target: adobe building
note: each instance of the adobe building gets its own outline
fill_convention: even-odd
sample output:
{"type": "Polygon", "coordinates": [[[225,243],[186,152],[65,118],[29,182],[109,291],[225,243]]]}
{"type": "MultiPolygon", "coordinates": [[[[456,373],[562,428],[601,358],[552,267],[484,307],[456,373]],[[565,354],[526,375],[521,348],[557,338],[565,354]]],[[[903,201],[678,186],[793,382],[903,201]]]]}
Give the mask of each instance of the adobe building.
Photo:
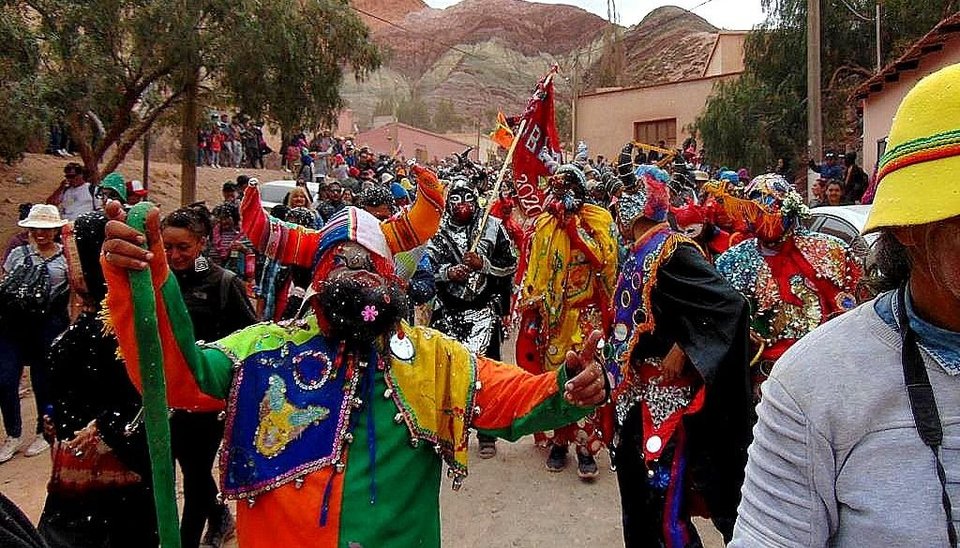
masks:
{"type": "MultiPolygon", "coordinates": [[[[373,129],[355,135],[355,143],[359,146],[369,146],[374,152],[392,154],[398,149],[398,142],[402,147],[401,155],[407,158],[414,158],[420,163],[435,163],[444,158],[456,153],[462,153],[470,144],[405,124],[397,122],[390,122],[373,129]]],[[[476,158],[472,153],[471,157],[476,158]]]]}
{"type": "Polygon", "coordinates": [[[679,146],[689,134],[688,129],[700,114],[717,83],[739,78],[744,69],[744,41],[749,31],[721,31],[717,35],[704,68],[699,77],[672,82],[631,87],[601,89],[579,95],[576,101],[575,140],[584,140],[589,146],[591,155],[602,155],[615,158],[624,144],[632,140],[656,145],[661,139],[669,147],[679,146]]]}
{"type": "Polygon", "coordinates": [[[888,65],[854,91],[854,99],[859,100],[862,111],[863,137],[863,169],[869,174],[874,172],[879,158],[884,153],[890,128],[898,106],[909,91],[923,78],[947,66],[960,63],[960,13],[956,13],[941,21],[927,34],[915,43],[898,59],[888,65]]]}

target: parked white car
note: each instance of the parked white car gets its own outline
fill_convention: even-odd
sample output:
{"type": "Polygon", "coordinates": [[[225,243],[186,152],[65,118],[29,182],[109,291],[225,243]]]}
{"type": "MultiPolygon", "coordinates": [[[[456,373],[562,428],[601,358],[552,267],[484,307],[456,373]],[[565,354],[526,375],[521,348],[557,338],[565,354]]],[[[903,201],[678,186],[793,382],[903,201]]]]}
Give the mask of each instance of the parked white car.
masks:
{"type": "Polygon", "coordinates": [[[811,214],[803,223],[810,230],[834,236],[839,238],[851,246],[858,256],[865,257],[878,236],[874,234],[863,235],[862,232],[872,205],[851,205],[849,206],[827,206],[817,207],[810,210],[811,214]]]}
{"type": "MultiPolygon", "coordinates": [[[[849,206],[823,206],[810,209],[811,215],[802,222],[810,230],[838,237],[849,245],[860,262],[865,276],[870,277],[877,275],[874,245],[879,237],[876,233],[864,235],[862,232],[872,205],[851,205],[849,206]]],[[[859,296],[861,300],[873,296],[868,283],[862,289],[867,292],[859,296]]]]}
{"type": "MultiPolygon", "coordinates": [[[[268,212],[275,206],[283,203],[284,199],[289,192],[296,186],[296,182],[292,180],[279,180],[262,183],[259,185],[263,208],[268,212]]],[[[307,188],[310,193],[313,200],[316,201],[319,191],[319,184],[308,181],[307,188]]]]}

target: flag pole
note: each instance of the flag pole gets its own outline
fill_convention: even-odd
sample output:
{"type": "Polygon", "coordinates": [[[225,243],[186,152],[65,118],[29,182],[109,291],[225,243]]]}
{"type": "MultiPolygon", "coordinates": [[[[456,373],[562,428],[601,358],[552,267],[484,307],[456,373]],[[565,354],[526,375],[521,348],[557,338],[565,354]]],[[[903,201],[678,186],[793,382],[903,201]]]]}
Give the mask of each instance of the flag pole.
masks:
{"type": "MultiPolygon", "coordinates": [[[[499,196],[499,191],[508,168],[511,164],[513,156],[519,141],[522,137],[527,125],[528,119],[524,116],[517,130],[514,134],[514,138],[494,186],[492,198],[486,206],[483,217],[478,228],[478,232],[474,241],[470,248],[470,252],[475,252],[484,233],[492,207],[495,201],[499,196]]],[[[538,84],[537,90],[546,89],[552,81],[553,77],[559,72],[559,64],[554,64],[547,75],[543,80],[542,84],[538,84]]]]}
{"type": "Polygon", "coordinates": [[[527,120],[523,119],[520,124],[509,149],[493,188],[493,194],[486,207],[479,228],[477,235],[470,249],[471,252],[475,252],[484,233],[493,204],[498,199],[501,186],[507,170],[510,166],[516,148],[526,128],[527,120]]]}

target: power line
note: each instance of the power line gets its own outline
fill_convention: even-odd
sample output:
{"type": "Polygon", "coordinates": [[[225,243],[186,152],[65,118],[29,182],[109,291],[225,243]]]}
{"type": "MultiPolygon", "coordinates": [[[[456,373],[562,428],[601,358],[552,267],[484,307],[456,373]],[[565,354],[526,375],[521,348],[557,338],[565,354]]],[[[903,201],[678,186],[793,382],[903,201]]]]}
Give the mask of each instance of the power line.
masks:
{"type": "MultiPolygon", "coordinates": [[[[502,59],[483,56],[465,50],[459,47],[428,37],[422,36],[414,31],[400,24],[351,5],[350,8],[359,13],[370,17],[376,20],[402,31],[416,36],[427,41],[440,45],[450,51],[454,51],[485,63],[487,67],[498,69],[501,74],[515,75],[517,66],[505,63],[502,59]]],[[[556,62],[560,56],[552,56],[556,62]]]]}
{"type": "MultiPolygon", "coordinates": [[[[359,13],[397,29],[425,40],[442,46],[447,49],[478,60],[506,71],[514,69],[514,65],[508,65],[499,59],[485,57],[433,38],[423,36],[400,24],[357,7],[351,4],[350,8],[359,13]]],[[[682,18],[715,0],[702,0],[700,3],[659,23],[660,26],[666,25],[682,18]]],[[[577,58],[581,55],[591,55],[595,52],[607,50],[606,43],[586,50],[579,49],[569,53],[570,56],[577,58]]]]}
{"type": "MultiPolygon", "coordinates": [[[[660,26],[668,24],[685,17],[687,13],[691,13],[703,6],[712,2],[714,0],[704,0],[692,8],[686,9],[683,13],[679,13],[659,23],[660,26]]],[[[576,50],[575,55],[586,54],[591,54],[606,49],[604,44],[596,47],[593,47],[587,50],[576,50]]]]}
{"type": "MultiPolygon", "coordinates": [[[[411,34],[415,34],[411,30],[394,22],[381,17],[356,7],[351,4],[350,7],[359,13],[411,34]]],[[[465,55],[477,58],[483,60],[487,60],[470,52],[468,52],[457,47],[431,38],[425,37],[426,40],[443,46],[450,50],[458,52],[465,55]]]]}
{"type": "Polygon", "coordinates": [[[845,0],[841,0],[842,4],[856,17],[866,22],[874,22],[876,18],[867,17],[861,14],[855,10],[853,6],[852,6],[845,0]]]}

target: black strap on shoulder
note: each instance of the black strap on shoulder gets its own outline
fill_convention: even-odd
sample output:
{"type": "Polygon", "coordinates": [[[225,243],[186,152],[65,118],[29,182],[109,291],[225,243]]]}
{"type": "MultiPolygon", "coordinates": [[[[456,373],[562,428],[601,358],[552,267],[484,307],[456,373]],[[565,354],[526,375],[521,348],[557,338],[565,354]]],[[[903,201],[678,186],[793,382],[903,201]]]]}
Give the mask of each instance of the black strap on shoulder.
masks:
{"type": "Polygon", "coordinates": [[[52,262],[62,256],[63,256],[63,250],[61,249],[53,255],[43,260],[41,264],[46,265],[52,262]]]}
{"type": "Polygon", "coordinates": [[[946,516],[948,537],[951,547],[957,548],[957,534],[952,515],[952,507],[947,488],[946,476],[940,455],[940,449],[943,439],[943,429],[935,398],[926,368],[923,362],[915,333],[910,326],[906,311],[906,284],[898,290],[896,312],[902,339],[902,353],[901,357],[904,378],[917,430],[922,440],[933,451],[938,478],[941,484],[942,504],[946,516]]]}

